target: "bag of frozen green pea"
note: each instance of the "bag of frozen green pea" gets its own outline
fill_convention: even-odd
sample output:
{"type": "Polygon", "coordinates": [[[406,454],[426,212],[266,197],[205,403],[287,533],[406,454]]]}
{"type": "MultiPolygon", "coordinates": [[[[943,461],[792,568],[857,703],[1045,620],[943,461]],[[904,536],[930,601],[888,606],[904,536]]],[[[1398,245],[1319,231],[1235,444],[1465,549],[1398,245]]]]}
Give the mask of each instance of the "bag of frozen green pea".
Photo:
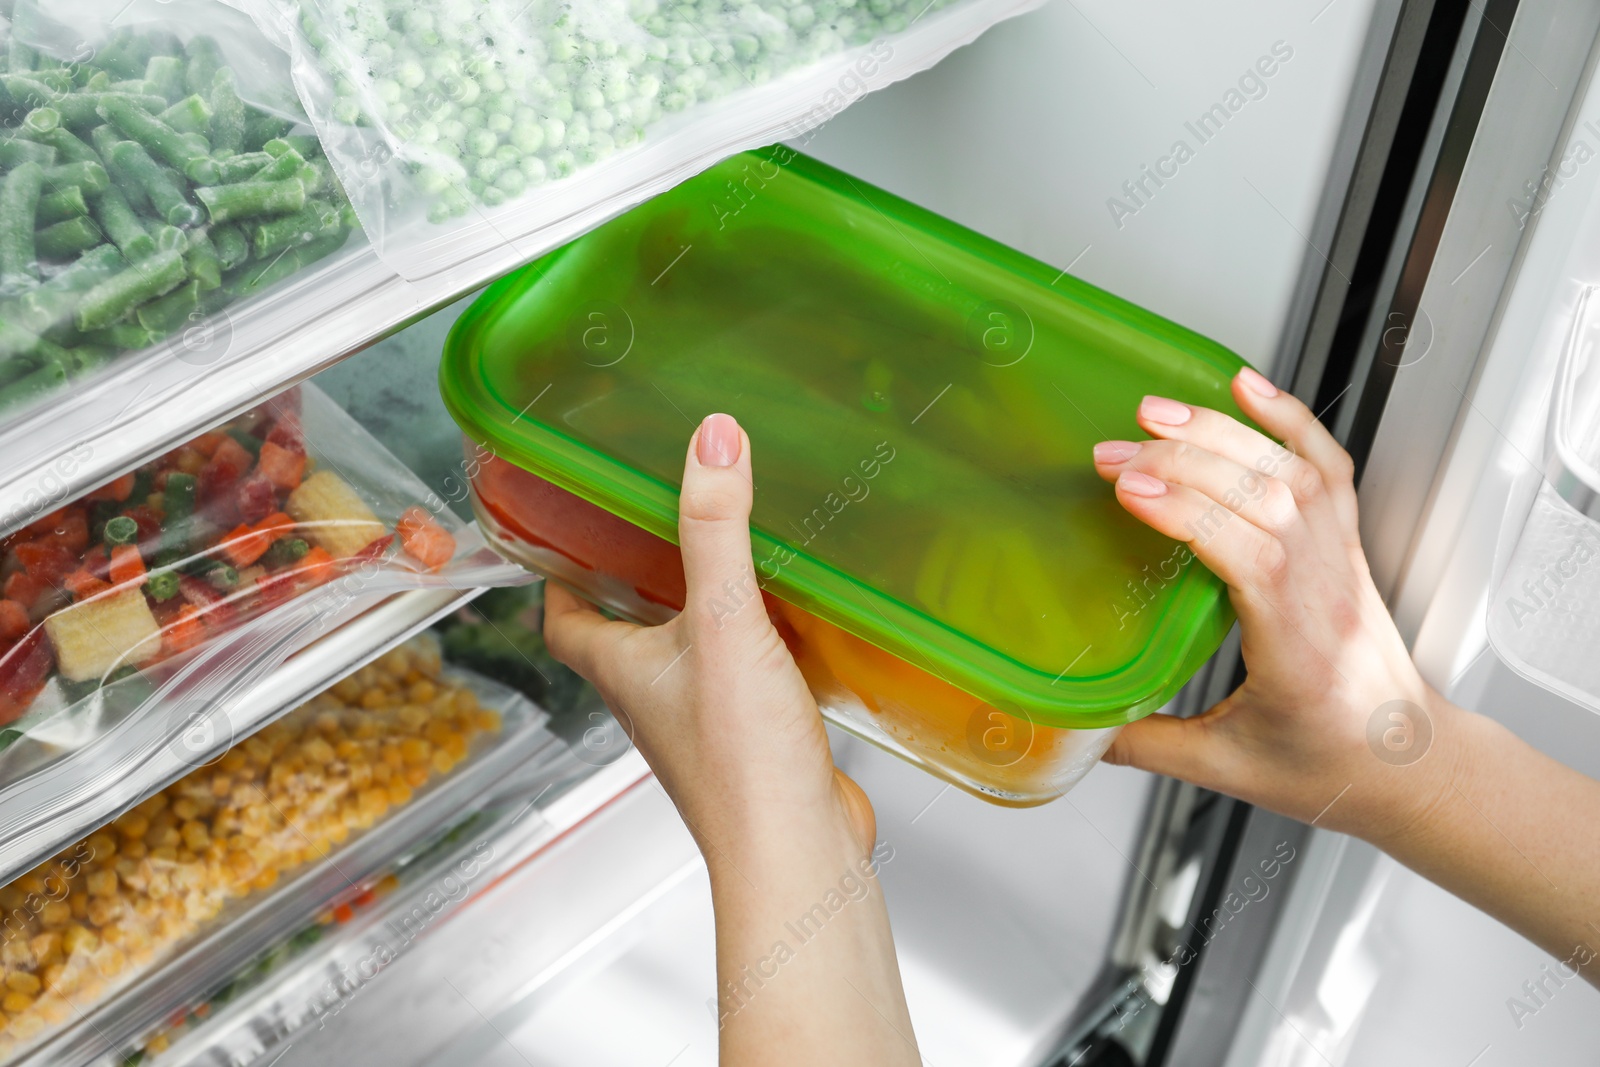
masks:
{"type": "Polygon", "coordinates": [[[706,0],[700,3],[618,0],[573,4],[563,0],[447,0],[425,6],[397,0],[231,0],[288,47],[301,100],[379,257],[411,281],[480,257],[510,267],[560,244],[735,152],[801,136],[867,93],[930,66],[995,23],[1037,6],[1040,0],[706,0]]]}

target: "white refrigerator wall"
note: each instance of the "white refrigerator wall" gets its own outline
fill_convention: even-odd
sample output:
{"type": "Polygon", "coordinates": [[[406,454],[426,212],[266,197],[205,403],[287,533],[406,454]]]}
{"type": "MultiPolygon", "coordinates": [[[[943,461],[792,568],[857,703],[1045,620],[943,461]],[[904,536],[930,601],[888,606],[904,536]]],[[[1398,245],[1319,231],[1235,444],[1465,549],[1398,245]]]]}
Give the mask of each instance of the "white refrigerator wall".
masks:
{"type": "Polygon", "coordinates": [[[1237,0],[1200,4],[1103,0],[1053,0],[1038,11],[1001,24],[930,71],[864,99],[805,141],[805,151],[1219,341],[1259,367],[1271,365],[1288,316],[1303,260],[1324,254],[1310,243],[1375,1],[1371,0],[1237,0]]]}

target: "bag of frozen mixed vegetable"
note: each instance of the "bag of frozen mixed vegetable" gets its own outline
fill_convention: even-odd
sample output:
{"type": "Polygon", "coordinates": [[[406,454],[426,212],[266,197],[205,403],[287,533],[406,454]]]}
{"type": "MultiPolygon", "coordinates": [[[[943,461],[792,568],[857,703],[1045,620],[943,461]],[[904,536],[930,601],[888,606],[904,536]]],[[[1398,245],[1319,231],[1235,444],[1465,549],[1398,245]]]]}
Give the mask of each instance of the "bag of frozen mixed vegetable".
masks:
{"type": "MultiPolygon", "coordinates": [[[[425,5],[397,0],[231,0],[290,51],[299,96],[378,254],[404,278],[418,279],[487,252],[509,248],[521,261],[547,250],[734,152],[806,133],[866,93],[930,66],[995,23],[1037,6],[1040,0],[719,0],[690,4],[645,0],[451,0],[425,5]]],[[[734,200],[755,191],[729,189],[734,200]]]]}
{"type": "Polygon", "coordinates": [[[357,222],[296,101],[284,55],[265,40],[245,15],[210,0],[17,0],[9,19],[0,17],[4,59],[0,66],[0,422],[129,354],[162,346],[180,352],[212,343],[213,320],[224,310],[264,291],[345,245],[357,222]]]}
{"type": "Polygon", "coordinates": [[[343,604],[412,588],[520,584],[530,577],[485,547],[481,538],[354,421],[313,386],[300,386],[169,452],[0,541],[0,786],[4,786],[106,735],[130,715],[174,715],[173,732],[184,728],[183,712],[235,694],[313,639],[343,604]]]}

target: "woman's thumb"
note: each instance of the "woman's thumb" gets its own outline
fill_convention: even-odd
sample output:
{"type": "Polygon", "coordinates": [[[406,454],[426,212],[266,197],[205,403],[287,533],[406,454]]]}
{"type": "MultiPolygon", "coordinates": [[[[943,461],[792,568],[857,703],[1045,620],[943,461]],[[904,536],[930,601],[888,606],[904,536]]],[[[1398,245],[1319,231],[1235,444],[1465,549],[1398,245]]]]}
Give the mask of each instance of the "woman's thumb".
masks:
{"type": "Polygon", "coordinates": [[[686,611],[718,630],[743,617],[765,620],[751,555],[749,519],[753,498],[749,439],[731,416],[718,413],[706,417],[692,437],[687,456],[680,500],[680,544],[687,585],[686,611]]]}

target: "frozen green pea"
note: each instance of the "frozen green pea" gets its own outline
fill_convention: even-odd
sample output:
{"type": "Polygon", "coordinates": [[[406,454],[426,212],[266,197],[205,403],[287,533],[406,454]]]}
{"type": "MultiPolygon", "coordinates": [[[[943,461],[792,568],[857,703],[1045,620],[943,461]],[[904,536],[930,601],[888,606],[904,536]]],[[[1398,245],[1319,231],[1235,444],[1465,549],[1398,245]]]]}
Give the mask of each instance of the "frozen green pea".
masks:
{"type": "Polygon", "coordinates": [[[0,290],[13,291],[30,288],[39,277],[35,246],[35,216],[46,173],[38,163],[29,161],[10,171],[0,186],[0,290]]]}
{"type": "Polygon", "coordinates": [[[300,181],[292,178],[278,181],[251,181],[222,186],[197,188],[194,193],[204,206],[213,222],[225,222],[235,219],[287,213],[300,210],[305,204],[305,190],[300,181]]]}
{"type": "Polygon", "coordinates": [[[575,113],[572,100],[566,96],[562,96],[550,101],[545,110],[548,116],[556,120],[564,122],[570,121],[575,113]]]}
{"type": "Polygon", "coordinates": [[[591,111],[602,107],[605,102],[604,93],[595,85],[586,85],[578,89],[574,96],[574,105],[580,110],[591,111]]]}
{"type": "Polygon", "coordinates": [[[563,149],[552,154],[549,160],[549,168],[551,176],[557,179],[565,178],[572,173],[576,166],[576,160],[572,152],[563,149]]]}
{"type": "Polygon", "coordinates": [[[417,179],[418,187],[427,195],[436,196],[450,187],[451,183],[448,177],[437,169],[425,167],[418,172],[417,179]]]}
{"type": "Polygon", "coordinates": [[[187,199],[182,182],[175,179],[171,173],[156,162],[140,143],[124,140],[112,147],[111,159],[118,169],[131,177],[148,198],[156,214],[171,226],[187,226],[199,222],[202,216],[199,208],[187,199]]]}
{"type": "Polygon", "coordinates": [[[155,250],[154,240],[142,225],[119,187],[110,187],[91,199],[92,214],[106,235],[130,261],[146,256],[155,250]]]}
{"type": "Polygon", "coordinates": [[[486,129],[498,136],[504,136],[509,133],[513,126],[513,121],[509,115],[498,113],[488,116],[485,126],[486,129]]]}
{"type": "Polygon", "coordinates": [[[332,111],[333,118],[338,122],[348,125],[355,125],[361,117],[361,109],[359,103],[354,98],[344,98],[335,102],[332,111]]]}
{"type": "Polygon", "coordinates": [[[671,89],[664,94],[661,100],[661,105],[665,111],[670,112],[682,111],[692,103],[690,95],[679,89],[671,89]]]}
{"type": "Polygon", "coordinates": [[[588,113],[589,124],[592,130],[603,131],[610,130],[615,124],[615,116],[608,110],[601,108],[588,113]]]}
{"type": "Polygon", "coordinates": [[[56,260],[65,259],[84,251],[98,246],[104,240],[99,228],[88,218],[80,216],[55,223],[37,231],[34,238],[37,253],[40,257],[56,260]]]}
{"type": "Polygon", "coordinates": [[[504,167],[503,163],[496,159],[489,157],[478,159],[473,168],[473,176],[479,181],[485,183],[492,183],[498,176],[504,167]]]}
{"type": "Polygon", "coordinates": [[[549,168],[544,160],[536,156],[529,156],[522,161],[520,168],[525,180],[526,185],[534,186],[542,184],[548,180],[549,168]]]}
{"type": "Polygon", "coordinates": [[[480,129],[469,133],[467,139],[467,148],[474,154],[478,156],[487,156],[491,155],[499,143],[498,138],[492,131],[480,129]]]}
{"type": "Polygon", "coordinates": [[[174,289],[184,281],[186,270],[181,256],[175,250],[153,253],[84,293],[79,303],[74,319],[78,331],[88,331],[107,327],[127,316],[137,306],[174,289]]]}
{"type": "Polygon", "coordinates": [[[486,113],[482,109],[475,107],[464,107],[460,114],[461,121],[470,128],[475,128],[483,125],[487,117],[486,113]]]}

